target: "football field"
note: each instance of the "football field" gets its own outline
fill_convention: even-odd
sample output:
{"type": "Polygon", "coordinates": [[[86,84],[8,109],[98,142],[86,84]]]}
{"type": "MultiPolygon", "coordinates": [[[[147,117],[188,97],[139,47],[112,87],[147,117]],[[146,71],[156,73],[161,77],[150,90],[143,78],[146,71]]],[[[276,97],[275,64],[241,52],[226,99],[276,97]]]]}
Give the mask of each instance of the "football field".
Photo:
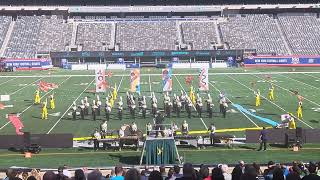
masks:
{"type": "MultiPolygon", "coordinates": [[[[265,118],[277,123],[281,122],[280,115],[291,112],[295,115],[298,104],[297,96],[292,92],[297,91],[303,98],[303,118],[296,120],[297,126],[305,128],[320,128],[320,69],[302,68],[294,71],[290,68],[258,69],[218,69],[209,70],[209,91],[215,105],[213,118],[209,118],[205,111],[201,119],[193,108],[192,118],[188,118],[186,112],[182,111],[180,119],[173,113],[171,118],[165,118],[166,123],[176,122],[180,126],[183,120],[187,120],[191,131],[203,131],[213,123],[222,132],[235,135],[239,137],[244,137],[244,129],[266,126],[270,126],[270,124],[260,119],[265,118]],[[225,93],[226,97],[230,101],[226,119],[219,112],[218,96],[220,92],[225,93]],[[271,82],[275,85],[275,101],[268,101],[268,90],[271,82]],[[254,93],[256,89],[260,89],[262,100],[261,107],[255,107],[255,97],[254,93]],[[256,116],[252,116],[236,108],[240,106],[256,116]]],[[[105,120],[104,111],[94,122],[90,114],[82,121],[78,115],[77,121],[71,118],[71,106],[75,100],[79,106],[81,99],[87,96],[91,104],[96,95],[92,92],[95,88],[94,71],[72,71],[55,69],[55,70],[34,72],[30,71],[20,72],[0,73],[0,95],[11,95],[11,100],[7,102],[1,102],[5,107],[0,112],[0,134],[15,134],[15,129],[5,116],[11,113],[20,114],[24,127],[23,132],[55,134],[53,133],[73,133],[75,137],[83,137],[90,136],[94,130],[105,120]],[[56,110],[48,110],[49,115],[48,120],[41,120],[41,105],[33,105],[35,91],[40,80],[58,85],[57,89],[41,92],[40,96],[42,101],[54,92],[56,102],[56,110]]],[[[151,91],[155,93],[159,102],[158,107],[162,110],[163,95],[162,88],[161,69],[141,69],[141,95],[146,95],[148,102],[147,118],[143,119],[141,113],[137,113],[135,120],[130,117],[125,98],[130,86],[130,70],[122,71],[112,71],[112,76],[107,79],[111,86],[117,85],[118,97],[122,95],[124,102],[124,115],[122,121],[118,120],[116,105],[112,110],[111,120],[109,122],[108,129],[119,129],[121,125],[135,122],[144,133],[146,124],[153,121],[150,111],[150,99],[151,91]]],[[[173,89],[171,96],[175,93],[180,96],[181,90],[189,93],[190,87],[185,80],[186,76],[192,75],[194,79],[192,83],[193,87],[198,87],[198,71],[187,69],[173,70],[173,89]]],[[[104,94],[99,94],[103,104],[108,93],[112,91],[112,87],[104,94]]],[[[207,97],[207,92],[199,92],[204,101],[207,97]]]]}

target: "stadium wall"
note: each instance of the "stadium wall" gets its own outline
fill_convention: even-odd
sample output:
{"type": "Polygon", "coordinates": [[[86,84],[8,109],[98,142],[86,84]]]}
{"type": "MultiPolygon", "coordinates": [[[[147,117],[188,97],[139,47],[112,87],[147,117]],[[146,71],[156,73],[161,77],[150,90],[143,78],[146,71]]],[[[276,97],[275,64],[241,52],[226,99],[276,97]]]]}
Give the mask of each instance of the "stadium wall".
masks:
{"type": "Polygon", "coordinates": [[[306,56],[300,55],[302,56],[253,56],[245,58],[244,61],[245,67],[254,67],[271,66],[275,66],[294,67],[320,67],[320,56],[306,56]]]}

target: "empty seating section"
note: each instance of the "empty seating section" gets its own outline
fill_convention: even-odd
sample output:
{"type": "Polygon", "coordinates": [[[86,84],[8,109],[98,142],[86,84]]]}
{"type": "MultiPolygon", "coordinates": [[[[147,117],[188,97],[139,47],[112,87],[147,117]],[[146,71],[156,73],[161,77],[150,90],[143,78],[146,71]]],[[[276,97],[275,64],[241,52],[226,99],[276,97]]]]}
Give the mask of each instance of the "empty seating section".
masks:
{"type": "Polygon", "coordinates": [[[71,45],[70,44],[72,33],[72,24],[69,24],[65,23],[63,19],[59,18],[56,16],[52,16],[42,20],[41,24],[41,28],[38,37],[39,37],[37,45],[37,52],[42,52],[42,51],[46,52],[53,51],[65,51],[67,46],[71,45]]]}
{"type": "Polygon", "coordinates": [[[34,58],[36,53],[37,48],[38,37],[40,29],[41,21],[42,21],[44,17],[40,16],[20,16],[22,17],[18,17],[16,21],[15,26],[12,33],[4,55],[5,57],[20,58],[34,58]]]}
{"type": "Polygon", "coordinates": [[[271,53],[280,54],[288,54],[286,48],[276,24],[276,20],[268,15],[263,14],[261,15],[247,15],[243,16],[229,17],[229,20],[220,24],[221,29],[222,33],[223,41],[228,43],[231,49],[244,49],[242,48],[251,49],[256,49],[258,53],[263,54],[273,54],[271,53]]]}
{"type": "Polygon", "coordinates": [[[204,22],[196,21],[194,22],[182,22],[181,26],[182,26],[183,37],[186,44],[192,43],[194,51],[195,50],[205,50],[212,49],[213,46],[210,44],[213,44],[217,42],[217,38],[216,34],[215,25],[214,21],[210,21],[204,22]]]}
{"type": "Polygon", "coordinates": [[[117,22],[116,39],[116,43],[118,43],[120,47],[120,50],[126,50],[130,51],[139,50],[175,50],[175,43],[178,42],[176,23],[175,21],[144,21],[142,22],[117,22]]]}
{"type": "Polygon", "coordinates": [[[76,44],[79,45],[83,45],[83,49],[81,50],[88,51],[99,51],[103,50],[103,46],[106,45],[110,44],[111,33],[111,29],[112,25],[109,23],[80,23],[78,26],[76,44]]]}
{"type": "Polygon", "coordinates": [[[283,16],[279,15],[278,17],[282,28],[286,35],[289,43],[295,55],[296,54],[320,54],[320,21],[316,18],[318,17],[310,15],[302,16],[297,15],[293,16],[283,16]]]}
{"type": "Polygon", "coordinates": [[[0,16],[0,49],[3,43],[8,30],[10,24],[12,20],[13,19],[9,16],[0,16]]]}

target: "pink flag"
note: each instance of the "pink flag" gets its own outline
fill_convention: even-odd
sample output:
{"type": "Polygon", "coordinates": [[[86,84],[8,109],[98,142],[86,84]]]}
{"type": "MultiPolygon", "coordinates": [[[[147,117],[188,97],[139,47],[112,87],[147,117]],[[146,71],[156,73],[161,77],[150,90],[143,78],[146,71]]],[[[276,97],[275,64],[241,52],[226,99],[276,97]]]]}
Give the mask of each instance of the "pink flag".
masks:
{"type": "Polygon", "coordinates": [[[18,135],[22,135],[25,133],[21,132],[21,130],[24,126],[21,121],[19,117],[16,115],[10,114],[8,117],[10,121],[15,128],[16,130],[16,134],[18,135]]]}

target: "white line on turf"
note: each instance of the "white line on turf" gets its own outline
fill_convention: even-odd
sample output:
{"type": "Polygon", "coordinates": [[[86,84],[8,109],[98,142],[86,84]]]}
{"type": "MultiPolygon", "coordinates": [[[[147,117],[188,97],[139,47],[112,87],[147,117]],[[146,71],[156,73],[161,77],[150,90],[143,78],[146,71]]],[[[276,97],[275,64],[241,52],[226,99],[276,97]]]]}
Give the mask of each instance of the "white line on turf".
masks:
{"type": "Polygon", "coordinates": [[[73,100],[71,104],[67,109],[58,120],[50,129],[47,133],[48,134],[51,132],[62,119],[68,112],[72,106],[74,101],[77,101],[81,96],[90,86],[94,81],[96,79],[93,79],[89,84],[79,95],[75,100],[73,100]]]}
{"type": "Polygon", "coordinates": [[[29,86],[40,80],[44,78],[45,77],[42,77],[38,79],[37,80],[32,82],[33,83],[28,84],[25,86],[24,86],[21,88],[10,94],[10,95],[14,95],[16,93],[29,86]]]}
{"type": "MultiPolygon", "coordinates": [[[[174,76],[182,89],[185,93],[186,94],[187,94],[185,90],[181,84],[179,80],[176,76],[175,74],[174,76]]],[[[207,125],[206,125],[201,117],[199,117],[205,127],[206,131],[208,129],[207,125]]],[[[192,104],[193,108],[196,110],[195,106],[192,104]]]]}
{"type": "MultiPolygon", "coordinates": [[[[320,74],[320,72],[249,72],[237,73],[233,72],[235,73],[207,73],[210,75],[238,75],[245,74],[243,75],[259,74],[263,75],[268,74],[268,75],[273,74],[307,74],[305,73],[312,74],[320,74]]],[[[38,75],[34,76],[30,75],[14,76],[0,76],[1,77],[20,77],[24,78],[41,77],[69,77],[67,76],[76,77],[93,77],[96,75],[88,74],[79,74],[75,75],[38,75]]],[[[200,75],[197,73],[186,73],[188,74],[183,73],[180,73],[176,74],[172,74],[175,75],[181,76],[186,75],[200,75]]],[[[159,76],[160,74],[160,73],[158,74],[142,74],[139,76],[159,76]]],[[[122,74],[118,74],[112,75],[116,77],[121,77],[123,73],[122,74]]]]}
{"type": "MultiPolygon", "coordinates": [[[[240,111],[247,119],[257,127],[259,127],[253,120],[244,113],[241,111],[240,111]]],[[[209,82],[210,85],[220,93],[221,93],[221,91],[213,85],[211,84],[213,83],[209,82]]],[[[233,104],[234,104],[228,97],[227,99],[233,104]]]]}
{"type": "MultiPolygon", "coordinates": [[[[261,95],[262,98],[268,101],[272,104],[279,108],[280,109],[285,112],[289,112],[277,104],[271,101],[265,97],[261,95]]],[[[253,92],[254,92],[254,90],[244,84],[237,80],[232,77],[231,78],[228,74],[227,77],[228,77],[236,82],[237,82],[244,87],[245,87],[253,92]]],[[[294,117],[300,121],[304,124],[312,129],[314,128],[302,120],[294,116],[294,117]]]]}
{"type": "MultiPolygon", "coordinates": [[[[290,93],[293,93],[291,91],[283,87],[282,87],[279,85],[273,82],[273,84],[281,89],[282,89],[290,93]]],[[[304,96],[303,96],[305,100],[310,102],[311,103],[315,105],[320,106],[320,104],[317,103],[311,100],[310,100],[304,96]]],[[[258,78],[263,79],[263,78],[256,75],[252,75],[258,78]]]]}
{"type": "Polygon", "coordinates": [[[149,87],[150,97],[152,95],[152,91],[151,82],[151,76],[149,74],[149,87]]]}
{"type": "Polygon", "coordinates": [[[316,87],[311,85],[298,80],[292,78],[284,75],[279,74],[282,76],[294,81],[301,83],[305,85],[316,89],[320,89],[320,88],[316,87]]]}
{"type": "Polygon", "coordinates": [[[304,73],[304,75],[315,78],[315,79],[319,80],[320,78],[320,77],[314,76],[310,74],[304,73]]]}
{"type": "MultiPolygon", "coordinates": [[[[20,117],[21,115],[22,114],[28,110],[28,109],[34,105],[35,104],[32,104],[29,106],[19,113],[18,113],[20,117]]],[[[54,90],[52,89],[49,91],[40,98],[40,100],[48,94],[54,90]]],[[[8,122],[1,127],[0,126],[0,130],[7,126],[10,122],[9,120],[8,122]]],[[[71,78],[70,75],[69,77],[59,84],[58,86],[62,85],[64,82],[71,78]]]]}
{"type": "Polygon", "coordinates": [[[9,82],[13,80],[18,78],[19,77],[16,77],[12,78],[0,84],[0,86],[9,82]]]}

